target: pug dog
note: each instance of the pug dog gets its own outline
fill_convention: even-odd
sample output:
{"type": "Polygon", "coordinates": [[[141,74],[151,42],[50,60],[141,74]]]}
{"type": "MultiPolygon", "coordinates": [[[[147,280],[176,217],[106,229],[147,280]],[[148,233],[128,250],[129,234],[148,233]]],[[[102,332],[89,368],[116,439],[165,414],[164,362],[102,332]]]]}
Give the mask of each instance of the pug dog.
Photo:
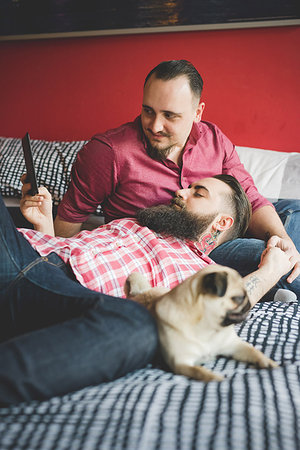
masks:
{"type": "Polygon", "coordinates": [[[200,365],[219,355],[230,357],[243,362],[255,364],[260,368],[274,368],[279,366],[254,347],[237,336],[233,325],[244,321],[250,309],[250,302],[241,276],[233,269],[217,265],[210,265],[193,275],[171,290],[157,287],[152,288],[146,279],[142,274],[134,272],[127,278],[124,288],[126,296],[144,305],[156,319],[158,328],[159,338],[162,355],[169,368],[175,373],[206,382],[214,380],[222,381],[224,377],[200,365]]]}

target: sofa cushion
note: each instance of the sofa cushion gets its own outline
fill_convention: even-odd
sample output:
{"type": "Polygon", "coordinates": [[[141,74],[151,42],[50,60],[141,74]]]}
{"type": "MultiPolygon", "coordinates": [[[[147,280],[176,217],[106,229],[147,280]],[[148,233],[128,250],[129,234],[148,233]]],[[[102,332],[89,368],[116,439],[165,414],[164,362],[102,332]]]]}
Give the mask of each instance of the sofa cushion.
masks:
{"type": "Polygon", "coordinates": [[[242,147],[235,147],[238,153],[241,161],[244,165],[246,169],[252,176],[256,186],[262,195],[272,201],[280,199],[300,199],[300,153],[294,152],[288,153],[254,148],[242,147]]]}
{"type": "MultiPolygon", "coordinates": [[[[72,166],[78,152],[86,141],[63,142],[57,141],[50,142],[41,140],[32,140],[32,151],[35,169],[38,185],[46,186],[52,195],[54,205],[58,205],[67,189],[70,179],[70,174],[72,166]]],[[[8,197],[15,197],[19,198],[21,195],[21,185],[20,178],[23,173],[26,172],[21,140],[17,138],[6,138],[0,137],[0,177],[1,195],[8,197]]]]}

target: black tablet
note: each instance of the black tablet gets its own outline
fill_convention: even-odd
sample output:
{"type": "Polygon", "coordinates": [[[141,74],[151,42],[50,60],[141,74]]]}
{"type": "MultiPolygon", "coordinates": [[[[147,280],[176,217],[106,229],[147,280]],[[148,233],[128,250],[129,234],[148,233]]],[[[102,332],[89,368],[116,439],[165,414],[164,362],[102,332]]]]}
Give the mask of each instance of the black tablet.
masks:
{"type": "Polygon", "coordinates": [[[33,162],[31,147],[30,138],[28,132],[27,132],[25,136],[22,139],[22,144],[24,155],[26,167],[26,171],[27,175],[26,182],[30,183],[31,184],[31,188],[28,192],[28,194],[33,196],[37,194],[38,190],[35,173],[33,162]]]}

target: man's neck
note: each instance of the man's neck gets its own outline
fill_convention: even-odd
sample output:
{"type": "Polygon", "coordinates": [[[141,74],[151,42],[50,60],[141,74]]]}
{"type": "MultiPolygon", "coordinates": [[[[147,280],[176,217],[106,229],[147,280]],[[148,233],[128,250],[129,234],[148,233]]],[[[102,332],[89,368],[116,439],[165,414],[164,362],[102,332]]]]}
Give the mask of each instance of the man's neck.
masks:
{"type": "Polygon", "coordinates": [[[201,235],[198,241],[198,247],[203,253],[207,255],[215,248],[219,245],[219,241],[220,231],[216,230],[218,231],[208,231],[201,235]]]}
{"type": "Polygon", "coordinates": [[[179,166],[181,166],[182,162],[182,156],[184,148],[181,148],[177,147],[173,149],[172,150],[169,154],[167,158],[168,159],[172,161],[179,166]]]}

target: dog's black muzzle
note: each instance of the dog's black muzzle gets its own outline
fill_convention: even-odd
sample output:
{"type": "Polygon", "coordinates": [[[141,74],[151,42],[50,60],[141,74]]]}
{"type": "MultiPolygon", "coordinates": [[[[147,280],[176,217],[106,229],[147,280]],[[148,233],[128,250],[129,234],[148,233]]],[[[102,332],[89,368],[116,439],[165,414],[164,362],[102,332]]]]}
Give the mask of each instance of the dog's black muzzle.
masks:
{"type": "MultiPolygon", "coordinates": [[[[237,310],[237,308],[233,310],[229,310],[226,314],[221,324],[221,326],[228,326],[232,324],[242,323],[241,322],[246,318],[251,307],[250,300],[249,302],[248,296],[247,296],[243,298],[243,306],[237,310]]],[[[240,304],[240,301],[236,302],[240,304]]]]}

